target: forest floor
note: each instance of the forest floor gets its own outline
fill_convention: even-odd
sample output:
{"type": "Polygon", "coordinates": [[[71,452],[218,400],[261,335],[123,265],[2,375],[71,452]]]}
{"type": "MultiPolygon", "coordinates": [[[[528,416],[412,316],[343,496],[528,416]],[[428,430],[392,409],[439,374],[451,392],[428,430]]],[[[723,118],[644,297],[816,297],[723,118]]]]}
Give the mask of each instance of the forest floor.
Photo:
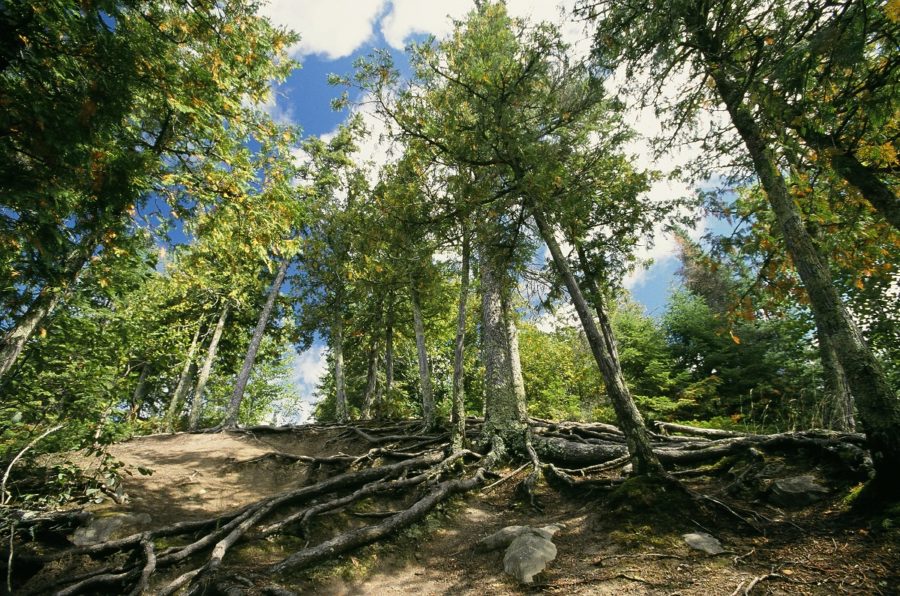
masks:
{"type": "MultiPolygon", "coordinates": [[[[785,509],[761,500],[742,500],[726,493],[727,478],[701,476],[683,479],[688,487],[720,502],[706,509],[648,511],[628,503],[609,504],[609,491],[561,492],[540,482],[537,491],[541,511],[515,497],[516,477],[489,489],[479,488],[443,503],[423,521],[378,543],[277,580],[276,585],[293,592],[323,594],[670,594],[900,594],[900,532],[890,519],[851,512],[844,502],[852,484],[830,481],[830,495],[808,506],[785,509]],[[530,586],[521,586],[503,572],[503,552],[475,552],[476,541],[509,525],[541,526],[553,523],[564,525],[554,538],[559,554],[530,586]],[[713,556],[687,547],[681,535],[692,532],[707,532],[720,540],[726,552],[713,556]]],[[[88,507],[98,516],[122,513],[143,514],[143,526],[129,531],[218,515],[278,493],[316,481],[322,468],[275,454],[299,456],[365,455],[371,445],[339,428],[309,426],[289,432],[272,432],[160,435],[138,438],[110,446],[110,453],[131,469],[150,468],[153,474],[125,476],[123,489],[129,498],[120,505],[108,500],[88,507]]],[[[365,500],[317,524],[307,537],[248,539],[229,550],[224,562],[233,574],[253,579],[255,572],[279,561],[293,550],[321,540],[337,529],[355,528],[411,504],[408,495],[365,500]]],[[[782,460],[767,463],[778,475],[810,473],[782,460]]],[[[245,593],[274,593],[255,590],[251,579],[245,593]]]]}

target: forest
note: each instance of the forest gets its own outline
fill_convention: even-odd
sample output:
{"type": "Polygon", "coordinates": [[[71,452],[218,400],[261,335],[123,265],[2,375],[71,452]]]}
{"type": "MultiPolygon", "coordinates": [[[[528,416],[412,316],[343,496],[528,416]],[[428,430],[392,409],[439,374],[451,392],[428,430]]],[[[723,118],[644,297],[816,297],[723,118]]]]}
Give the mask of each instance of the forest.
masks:
{"type": "MultiPolygon", "coordinates": [[[[0,523],[4,594],[244,594],[341,593],[299,570],[369,556],[363,568],[377,568],[371,544],[452,518],[473,492],[516,505],[514,520],[560,522],[560,566],[576,506],[588,501],[638,527],[668,528],[685,518],[781,536],[785,525],[863,524],[871,535],[854,556],[883,565],[858,583],[818,583],[769,560],[720,584],[693,587],[621,570],[611,593],[760,593],[777,583],[788,593],[893,593],[900,568],[900,218],[898,140],[900,128],[900,3],[896,0],[650,0],[578,0],[567,18],[589,34],[589,52],[575,52],[556,25],[511,16],[503,0],[478,0],[447,36],[413,41],[402,55],[379,49],[328,79],[345,122],[331,135],[309,135],[271,113],[272,90],[303,65],[290,56],[301,36],[270,21],[251,0],[11,0],[0,4],[0,523]],[[140,482],[157,482],[160,510],[195,463],[176,464],[177,457],[216,458],[237,445],[244,451],[201,470],[211,477],[241,465],[230,503],[158,517],[160,524],[90,542],[68,541],[91,509],[137,513],[140,482]],[[627,277],[649,266],[644,250],[663,234],[677,241],[679,266],[663,312],[648,313],[626,288],[627,277]],[[780,490],[777,467],[792,476],[819,475],[832,504],[801,520],[764,513],[760,503],[780,490]],[[635,137],[634,107],[653,109],[663,126],[652,145],[658,160],[677,147],[698,147],[697,157],[673,172],[639,166],[628,145],[635,137]],[[310,397],[293,378],[296,358],[323,349],[327,369],[310,397]],[[695,191],[658,200],[647,192],[664,177],[686,183],[695,191]],[[378,165],[363,150],[375,141],[389,147],[388,163],[378,165]],[[246,451],[264,437],[271,449],[246,451]]],[[[571,571],[578,587],[557,577],[542,585],[553,593],[594,593],[583,571],[571,571]]],[[[485,593],[485,587],[457,585],[435,593],[485,593]]],[[[486,592],[519,593],[515,582],[486,592]]]]}

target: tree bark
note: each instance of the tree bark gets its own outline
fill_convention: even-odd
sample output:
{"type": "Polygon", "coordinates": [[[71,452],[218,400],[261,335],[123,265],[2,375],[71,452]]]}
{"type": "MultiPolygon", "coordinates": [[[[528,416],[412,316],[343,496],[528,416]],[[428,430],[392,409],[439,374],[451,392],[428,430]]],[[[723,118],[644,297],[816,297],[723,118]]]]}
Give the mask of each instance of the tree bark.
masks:
{"type": "Polygon", "coordinates": [[[147,392],[147,385],[146,381],[149,369],[147,362],[141,365],[141,372],[135,390],[132,395],[128,418],[129,422],[132,422],[136,419],[144,398],[147,392]]]}
{"type": "Polygon", "coordinates": [[[235,387],[224,417],[223,427],[232,428],[237,425],[241,402],[261,344],[278,295],[286,274],[289,263],[287,259],[282,259],[255,328],[240,372],[237,378],[235,387]]]}
{"type": "Polygon", "coordinates": [[[463,228],[461,264],[461,279],[457,318],[457,329],[455,341],[451,414],[451,448],[453,452],[463,449],[465,440],[465,401],[464,378],[464,357],[467,305],[469,289],[470,247],[469,231],[463,228]]]}
{"type": "MultiPolygon", "coordinates": [[[[484,434],[491,437],[492,441],[512,442],[523,440],[527,420],[524,390],[515,380],[514,366],[511,360],[513,353],[509,346],[510,332],[507,313],[503,311],[506,302],[503,298],[504,291],[502,279],[503,274],[486,247],[482,245],[479,250],[480,256],[479,266],[482,296],[482,338],[485,369],[485,417],[484,434]]],[[[503,450],[506,446],[494,443],[494,447],[503,450]]]]}
{"type": "Polygon", "coordinates": [[[335,387],[335,400],[336,416],[339,421],[346,422],[349,418],[346,395],[346,391],[344,374],[343,351],[343,319],[341,314],[337,313],[333,324],[332,335],[332,352],[334,363],[335,387]]]}
{"type": "Polygon", "coordinates": [[[368,351],[367,381],[361,417],[367,419],[371,418],[372,407],[376,396],[377,380],[378,358],[377,344],[373,341],[368,351]]]}
{"type": "Polygon", "coordinates": [[[838,360],[844,369],[864,427],[878,481],[889,492],[900,492],[900,477],[896,474],[900,461],[900,401],[890,388],[883,373],[856,324],[843,304],[826,267],[802,221],[799,212],[790,195],[774,154],[745,101],[742,88],[719,66],[720,50],[705,22],[706,13],[686,11],[683,17],[695,44],[700,51],[708,71],[729,114],[733,125],[744,142],[782,233],[787,248],[810,299],[810,304],[820,328],[820,334],[833,338],[838,360]]]}
{"type": "Polygon", "coordinates": [[[14,365],[28,341],[43,320],[53,312],[70,287],[77,283],[79,277],[96,245],[95,238],[97,234],[89,234],[82,243],[66,255],[63,265],[63,272],[56,286],[45,285],[14,327],[5,335],[0,343],[0,380],[7,374],[14,365]]]}
{"type": "Polygon", "coordinates": [[[204,390],[210,375],[215,358],[219,342],[222,335],[229,310],[227,303],[223,308],[221,312],[208,347],[207,355],[201,368],[198,377],[191,404],[191,409],[189,419],[189,430],[194,431],[198,429],[202,411],[202,398],[204,390]]]}
{"type": "Polygon", "coordinates": [[[51,291],[45,287],[38,295],[18,322],[15,327],[6,334],[0,347],[0,378],[7,374],[14,365],[28,341],[40,324],[57,306],[61,297],[61,291],[51,291]]]}
{"type": "MultiPolygon", "coordinates": [[[[390,399],[394,376],[394,358],[393,341],[394,331],[393,327],[394,323],[394,309],[393,298],[390,297],[386,318],[385,341],[385,375],[384,394],[390,399]]],[[[379,418],[384,415],[384,402],[379,400],[377,408],[379,418]]]]}
{"type": "Polygon", "coordinates": [[[416,340],[421,397],[422,401],[423,417],[426,428],[433,428],[435,424],[435,408],[425,337],[424,325],[422,313],[420,296],[414,279],[409,289],[413,314],[415,336],[416,340]]]}
{"type": "Polygon", "coordinates": [[[200,333],[202,325],[199,322],[191,342],[178,383],[175,390],[172,395],[169,405],[166,418],[166,432],[174,432],[175,418],[179,410],[181,404],[191,384],[196,373],[196,365],[194,362],[194,358],[199,342],[200,333]]]}
{"type": "Polygon", "coordinates": [[[825,413],[824,420],[826,428],[844,432],[855,432],[855,422],[853,410],[853,400],[845,372],[837,356],[837,348],[827,335],[820,335],[818,339],[820,355],[823,367],[825,394],[825,413]]]}
{"type": "Polygon", "coordinates": [[[665,475],[664,469],[652,450],[648,433],[642,417],[635,404],[625,383],[620,364],[609,349],[614,343],[611,337],[604,337],[598,329],[578,284],[555,237],[554,232],[540,208],[532,201],[529,207],[542,238],[547,245],[556,266],[562,277],[580,320],[595,360],[603,376],[608,394],[621,428],[625,436],[632,462],[634,473],[640,475],[665,475]]]}

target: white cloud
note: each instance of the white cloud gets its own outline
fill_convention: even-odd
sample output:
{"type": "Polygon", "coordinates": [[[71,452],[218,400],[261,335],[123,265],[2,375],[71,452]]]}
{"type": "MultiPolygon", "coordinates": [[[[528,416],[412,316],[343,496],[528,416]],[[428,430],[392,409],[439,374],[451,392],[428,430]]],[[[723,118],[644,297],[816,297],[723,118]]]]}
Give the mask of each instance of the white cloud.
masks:
{"type": "Polygon", "coordinates": [[[297,388],[303,402],[313,404],[313,393],[322,376],[327,372],[326,353],[327,349],[324,344],[314,344],[311,348],[300,354],[293,353],[291,381],[297,388]]]}
{"type": "Polygon", "coordinates": [[[438,38],[446,37],[453,29],[453,19],[461,19],[475,4],[470,0],[447,0],[440,2],[423,2],[419,0],[393,0],[391,10],[381,21],[381,31],[388,44],[397,49],[403,49],[410,37],[416,34],[433,35],[438,38]]]}
{"type": "MultiPolygon", "coordinates": [[[[420,0],[392,0],[390,12],[381,20],[382,34],[389,45],[397,49],[403,49],[411,36],[418,34],[433,35],[439,39],[446,37],[452,32],[454,19],[461,20],[474,6],[473,0],[446,0],[439,2],[424,2],[420,0]]],[[[574,0],[563,0],[556,2],[545,0],[507,0],[507,8],[510,15],[519,18],[527,18],[533,23],[544,21],[559,24],[563,39],[581,52],[588,47],[584,44],[587,39],[582,26],[571,18],[574,0]]]]}
{"type": "Polygon", "coordinates": [[[260,14],[269,18],[275,23],[301,34],[301,42],[291,49],[291,54],[296,57],[313,54],[321,54],[330,59],[338,59],[349,55],[372,37],[374,25],[378,17],[383,11],[386,0],[271,0],[260,8],[260,14]]]}

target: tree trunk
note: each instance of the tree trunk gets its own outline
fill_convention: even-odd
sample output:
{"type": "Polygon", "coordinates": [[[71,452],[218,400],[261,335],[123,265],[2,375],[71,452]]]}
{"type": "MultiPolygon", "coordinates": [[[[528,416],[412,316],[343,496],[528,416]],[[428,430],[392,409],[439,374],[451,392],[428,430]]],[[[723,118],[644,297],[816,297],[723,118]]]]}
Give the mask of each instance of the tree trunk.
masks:
{"type": "Polygon", "coordinates": [[[129,422],[133,422],[136,418],[147,392],[147,385],[146,381],[148,373],[149,367],[146,362],[141,367],[141,372],[135,390],[132,395],[128,418],[129,422]]]}
{"type": "Polygon", "coordinates": [[[14,365],[32,335],[44,319],[52,313],[70,287],[76,283],[96,244],[94,240],[95,234],[88,234],[83,243],[77,246],[66,255],[63,265],[63,273],[56,286],[45,285],[20,319],[11,330],[9,330],[0,343],[0,380],[7,374],[14,365]]]}
{"type": "Polygon", "coordinates": [[[0,378],[7,374],[14,365],[24,348],[27,342],[40,324],[56,307],[60,301],[61,291],[51,291],[45,288],[38,295],[18,322],[15,327],[6,334],[0,347],[0,378]]]}
{"type": "Polygon", "coordinates": [[[889,492],[900,492],[900,475],[895,474],[900,462],[900,402],[890,388],[883,373],[854,321],[841,301],[830,274],[803,224],[798,210],[791,197],[774,155],[744,100],[742,88],[719,67],[718,47],[705,23],[705,14],[687,12],[684,17],[695,44],[701,52],[709,73],[728,112],[733,125],[744,142],[784,237],[787,248],[810,299],[810,304],[820,328],[820,336],[828,334],[834,341],[838,360],[846,372],[851,392],[856,400],[861,422],[865,430],[878,481],[889,492]]]}
{"type": "Polygon", "coordinates": [[[433,428],[435,424],[435,407],[426,346],[424,326],[419,293],[413,280],[410,289],[410,295],[412,307],[418,360],[420,387],[424,420],[426,428],[433,428]]]}
{"type": "Polygon", "coordinates": [[[226,411],[222,427],[231,428],[237,426],[241,402],[262,341],[278,295],[286,274],[289,263],[287,259],[283,259],[280,264],[253,334],[229,404],[226,411]]]}
{"type": "Polygon", "coordinates": [[[485,369],[485,435],[491,437],[493,448],[500,456],[508,444],[523,441],[527,420],[524,390],[515,380],[514,366],[511,360],[515,353],[509,347],[510,333],[507,313],[503,311],[507,301],[503,299],[504,290],[502,280],[503,274],[486,248],[481,246],[479,263],[482,297],[482,338],[485,369]]]}
{"type": "MultiPolygon", "coordinates": [[[[390,302],[387,310],[385,334],[385,381],[383,393],[389,398],[393,384],[394,374],[394,362],[393,339],[394,331],[393,327],[394,321],[394,311],[393,298],[389,297],[390,302]]],[[[384,416],[384,404],[381,397],[377,402],[377,416],[380,417],[384,416]]],[[[383,394],[380,390],[379,395],[383,394]]]]}
{"type": "Polygon", "coordinates": [[[624,381],[619,361],[615,358],[609,347],[614,344],[612,337],[604,337],[598,329],[578,284],[555,237],[554,233],[541,210],[533,203],[529,206],[542,238],[548,246],[554,262],[562,277],[580,320],[595,360],[604,378],[607,391],[621,428],[625,436],[632,462],[634,473],[640,475],[663,475],[664,470],[659,460],[653,452],[645,424],[624,381]]]}
{"type": "Polygon", "coordinates": [[[462,248],[461,279],[457,321],[457,330],[455,340],[451,416],[451,448],[453,452],[463,449],[465,440],[465,401],[464,378],[464,356],[467,304],[469,289],[470,243],[468,230],[463,229],[462,248]]]}
{"type": "Polygon", "coordinates": [[[376,396],[378,357],[377,344],[373,341],[368,351],[368,357],[367,380],[366,389],[364,397],[364,401],[361,415],[363,419],[370,419],[373,405],[376,396]]]}
{"type": "Polygon", "coordinates": [[[174,432],[175,420],[177,414],[180,410],[180,406],[191,384],[196,373],[196,365],[194,362],[194,358],[199,342],[200,333],[202,325],[199,322],[191,342],[178,383],[175,390],[172,395],[169,405],[166,418],[166,432],[174,432]]]}
{"type": "Polygon", "coordinates": [[[346,395],[346,391],[344,375],[343,350],[343,321],[342,316],[339,312],[335,317],[332,332],[332,352],[334,363],[335,389],[335,409],[337,419],[342,422],[346,422],[349,418],[346,395]]]}
{"type": "Polygon", "coordinates": [[[821,334],[818,338],[819,349],[823,367],[825,394],[825,409],[824,422],[826,427],[833,430],[845,432],[855,432],[855,421],[853,411],[853,400],[847,380],[846,374],[838,359],[836,347],[829,337],[821,334]]]}
{"type": "Polygon", "coordinates": [[[200,371],[191,404],[191,409],[189,419],[189,431],[195,431],[198,429],[202,410],[202,398],[205,387],[210,375],[215,358],[219,342],[224,328],[228,313],[229,308],[226,303],[222,310],[213,333],[208,349],[206,357],[200,371]]]}

